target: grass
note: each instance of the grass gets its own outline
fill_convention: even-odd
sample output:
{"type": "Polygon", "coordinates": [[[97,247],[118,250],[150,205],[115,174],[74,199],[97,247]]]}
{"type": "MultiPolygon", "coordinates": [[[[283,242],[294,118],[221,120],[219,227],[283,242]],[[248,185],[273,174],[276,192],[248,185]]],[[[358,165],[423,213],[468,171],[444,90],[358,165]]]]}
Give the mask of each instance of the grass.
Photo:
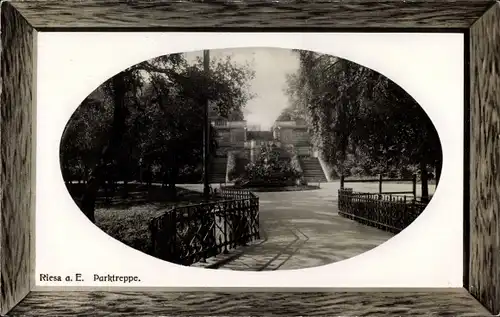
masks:
{"type": "Polygon", "coordinates": [[[96,209],[95,213],[96,225],[102,230],[112,237],[135,249],[143,252],[149,254],[151,253],[151,237],[149,229],[149,225],[150,219],[164,212],[168,207],[163,208],[152,204],[146,204],[130,207],[126,209],[110,208],[102,208],[96,209]]]}
{"type": "MultiPolygon", "coordinates": [[[[372,176],[358,176],[354,175],[352,176],[347,176],[346,175],[345,180],[347,184],[349,180],[373,180],[373,183],[377,183],[377,185],[379,181],[379,177],[378,175],[372,176]]],[[[384,175],[383,180],[383,184],[389,183],[396,184],[411,184],[412,182],[411,180],[405,181],[387,181],[387,179],[393,179],[384,175]]],[[[431,185],[435,185],[437,180],[433,178],[428,180],[428,184],[431,185]]],[[[340,182],[340,177],[336,176],[338,177],[333,177],[334,181],[339,182],[340,182]]],[[[417,179],[417,183],[419,184],[421,183],[420,179],[417,179]]],[[[411,177],[407,177],[404,179],[411,179],[411,177]]]]}
{"type": "MultiPolygon", "coordinates": [[[[266,187],[250,187],[246,188],[236,187],[233,188],[248,190],[254,192],[281,192],[300,191],[315,190],[320,189],[320,186],[314,185],[297,185],[295,186],[288,186],[266,187]]],[[[227,187],[230,188],[232,187],[227,187]]]]}
{"type": "MultiPolygon", "coordinates": [[[[115,194],[106,199],[104,191],[100,191],[96,202],[95,219],[98,227],[112,237],[137,250],[150,254],[152,245],[149,225],[151,218],[160,215],[172,207],[205,202],[201,193],[179,187],[177,188],[178,198],[176,201],[169,201],[167,189],[154,185],[148,189],[145,185],[135,184],[128,184],[128,198],[121,198],[122,186],[118,186],[115,194]]],[[[82,188],[75,187],[70,189],[70,193],[73,193],[74,199],[78,201],[82,188]]]]}

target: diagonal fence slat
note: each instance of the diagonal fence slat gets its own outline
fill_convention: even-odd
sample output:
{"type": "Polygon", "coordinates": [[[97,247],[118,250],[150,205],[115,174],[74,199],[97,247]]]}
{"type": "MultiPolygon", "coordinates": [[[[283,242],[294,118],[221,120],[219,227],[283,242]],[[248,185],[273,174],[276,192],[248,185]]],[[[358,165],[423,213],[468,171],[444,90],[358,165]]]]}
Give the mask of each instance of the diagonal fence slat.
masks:
{"type": "Polygon", "coordinates": [[[230,249],[245,245],[252,241],[260,238],[259,227],[259,198],[250,191],[222,188],[214,193],[219,200],[207,203],[177,207],[168,210],[163,214],[151,220],[150,225],[152,244],[152,256],[177,264],[190,265],[221,253],[227,253],[230,249]]]}

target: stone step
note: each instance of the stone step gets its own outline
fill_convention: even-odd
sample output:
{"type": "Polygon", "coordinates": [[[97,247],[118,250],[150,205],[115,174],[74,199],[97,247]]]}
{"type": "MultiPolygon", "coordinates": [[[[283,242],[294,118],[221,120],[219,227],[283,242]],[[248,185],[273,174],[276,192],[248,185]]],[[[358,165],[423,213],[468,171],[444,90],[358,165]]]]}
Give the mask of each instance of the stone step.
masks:
{"type": "Polygon", "coordinates": [[[314,182],[317,181],[326,182],[327,180],[320,163],[318,159],[316,158],[301,158],[300,161],[302,167],[304,178],[308,181],[314,182]]]}
{"type": "Polygon", "coordinates": [[[209,177],[209,181],[215,183],[223,183],[227,180],[226,179],[227,157],[217,157],[212,160],[211,164],[211,168],[209,177]]]}

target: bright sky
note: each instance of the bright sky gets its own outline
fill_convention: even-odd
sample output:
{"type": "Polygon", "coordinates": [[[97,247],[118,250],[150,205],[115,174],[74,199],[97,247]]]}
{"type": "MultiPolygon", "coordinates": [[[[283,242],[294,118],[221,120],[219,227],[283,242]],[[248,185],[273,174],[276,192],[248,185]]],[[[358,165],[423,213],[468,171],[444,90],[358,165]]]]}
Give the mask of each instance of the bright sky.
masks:
{"type": "MultiPolygon", "coordinates": [[[[233,61],[240,64],[249,63],[255,72],[255,77],[250,84],[250,89],[252,93],[256,95],[254,99],[250,100],[245,107],[244,114],[248,124],[256,124],[260,125],[262,130],[268,130],[282,111],[288,104],[288,98],[284,91],[286,87],[286,75],[297,71],[299,67],[299,63],[298,56],[290,50],[286,49],[270,48],[242,48],[236,49],[210,50],[211,57],[225,56],[230,55],[233,61]]],[[[185,54],[189,61],[197,56],[202,56],[203,52],[191,52],[185,54]]]]}

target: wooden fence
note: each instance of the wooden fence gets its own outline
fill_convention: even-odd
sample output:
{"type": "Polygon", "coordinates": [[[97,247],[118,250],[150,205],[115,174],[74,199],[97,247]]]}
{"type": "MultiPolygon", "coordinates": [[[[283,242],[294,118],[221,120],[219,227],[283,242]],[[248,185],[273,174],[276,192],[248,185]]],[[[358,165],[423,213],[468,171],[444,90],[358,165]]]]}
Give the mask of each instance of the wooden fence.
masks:
{"type": "Polygon", "coordinates": [[[177,207],[169,210],[163,214],[152,219],[150,223],[153,256],[177,264],[190,265],[221,253],[227,253],[230,249],[246,244],[251,241],[260,238],[259,229],[259,198],[251,192],[238,190],[222,190],[215,193],[222,199],[214,202],[177,207]]]}

